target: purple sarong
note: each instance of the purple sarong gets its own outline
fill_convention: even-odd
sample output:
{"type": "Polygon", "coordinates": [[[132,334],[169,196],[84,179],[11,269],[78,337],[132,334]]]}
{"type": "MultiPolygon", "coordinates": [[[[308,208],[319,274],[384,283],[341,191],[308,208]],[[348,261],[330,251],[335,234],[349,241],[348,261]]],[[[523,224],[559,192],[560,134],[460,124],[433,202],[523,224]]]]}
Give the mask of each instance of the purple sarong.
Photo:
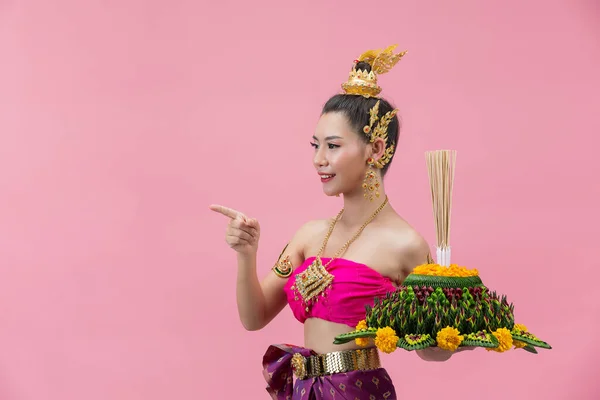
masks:
{"type": "Polygon", "coordinates": [[[294,383],[291,360],[294,353],[300,353],[306,357],[316,354],[311,350],[293,345],[283,344],[279,345],[271,345],[263,357],[263,373],[268,385],[267,390],[273,400],[327,400],[331,399],[346,400],[397,400],[394,386],[386,370],[382,368],[369,371],[354,371],[303,379],[296,379],[294,383]]]}

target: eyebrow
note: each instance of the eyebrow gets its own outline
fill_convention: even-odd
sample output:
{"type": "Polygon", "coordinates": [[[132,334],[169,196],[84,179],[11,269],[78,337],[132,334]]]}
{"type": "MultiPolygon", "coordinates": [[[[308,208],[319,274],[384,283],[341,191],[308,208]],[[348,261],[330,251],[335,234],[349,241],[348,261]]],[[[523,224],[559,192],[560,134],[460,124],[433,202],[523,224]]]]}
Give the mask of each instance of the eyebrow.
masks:
{"type": "MultiPolygon", "coordinates": [[[[325,136],[325,141],[335,139],[343,139],[342,137],[338,136],[327,136],[326,138],[325,136]]],[[[315,136],[313,136],[313,139],[318,141],[318,138],[315,136]]]]}

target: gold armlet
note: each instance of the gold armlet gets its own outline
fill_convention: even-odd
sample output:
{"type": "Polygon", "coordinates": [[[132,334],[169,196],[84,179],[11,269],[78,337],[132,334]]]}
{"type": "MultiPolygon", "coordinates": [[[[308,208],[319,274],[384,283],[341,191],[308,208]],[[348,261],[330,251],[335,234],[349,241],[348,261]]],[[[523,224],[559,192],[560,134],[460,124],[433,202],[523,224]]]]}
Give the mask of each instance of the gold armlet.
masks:
{"type": "Polygon", "coordinates": [[[293,267],[289,259],[289,255],[284,258],[279,260],[272,269],[277,276],[284,278],[287,278],[292,275],[293,267]]]}

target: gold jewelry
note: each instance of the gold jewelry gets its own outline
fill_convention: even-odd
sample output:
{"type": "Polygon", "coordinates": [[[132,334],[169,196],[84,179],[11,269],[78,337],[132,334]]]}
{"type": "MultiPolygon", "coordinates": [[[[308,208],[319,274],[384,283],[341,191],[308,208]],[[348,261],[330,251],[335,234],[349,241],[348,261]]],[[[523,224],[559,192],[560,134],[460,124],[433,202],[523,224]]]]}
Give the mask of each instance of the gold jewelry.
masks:
{"type": "MultiPolygon", "coordinates": [[[[355,95],[361,95],[366,98],[378,96],[382,89],[377,85],[377,75],[386,73],[392,69],[408,51],[404,51],[396,54],[392,53],[396,49],[397,45],[393,45],[383,49],[369,50],[359,56],[349,74],[348,80],[342,84],[342,88],[346,94],[355,95]],[[371,71],[356,69],[357,62],[367,62],[371,67],[371,71]]],[[[388,112],[379,119],[379,107],[380,103],[378,99],[376,104],[369,110],[370,116],[370,123],[362,128],[372,144],[378,138],[383,139],[386,146],[384,154],[380,159],[374,162],[375,168],[382,168],[389,163],[394,153],[395,147],[395,142],[388,143],[388,137],[387,132],[389,124],[397,114],[397,109],[388,112]],[[375,122],[379,123],[374,127],[375,122]]],[[[372,175],[368,171],[366,180],[372,179],[372,175]]]]}
{"type": "Polygon", "coordinates": [[[368,158],[367,163],[369,164],[369,168],[366,173],[364,181],[362,185],[364,192],[364,197],[370,200],[368,201],[373,201],[375,197],[379,198],[380,194],[379,190],[380,188],[380,184],[375,171],[372,168],[375,162],[372,158],[368,158]]]}
{"type": "Polygon", "coordinates": [[[339,351],[323,354],[313,355],[306,357],[299,353],[294,354],[291,361],[293,372],[297,379],[302,379],[328,375],[354,371],[367,371],[379,368],[381,365],[378,349],[374,347],[364,349],[359,349],[339,351]]]}
{"type": "Polygon", "coordinates": [[[323,265],[320,258],[316,257],[314,261],[308,266],[306,270],[295,276],[295,284],[290,288],[295,291],[295,300],[298,300],[298,295],[300,295],[305,306],[306,311],[308,312],[311,305],[318,300],[319,295],[325,296],[325,291],[331,284],[333,280],[333,275],[329,273],[323,265]]]}
{"type": "Polygon", "coordinates": [[[368,124],[363,127],[363,131],[369,139],[370,143],[372,143],[378,138],[383,139],[386,145],[386,148],[383,156],[378,160],[374,161],[375,167],[382,168],[389,162],[394,153],[395,144],[393,142],[388,146],[388,137],[387,133],[389,125],[398,112],[398,108],[386,113],[380,119],[378,115],[379,111],[380,100],[378,100],[376,104],[369,110],[370,116],[369,126],[368,124]],[[373,125],[378,121],[377,125],[373,129],[373,125]]]}
{"type": "Polygon", "coordinates": [[[273,268],[274,273],[278,276],[283,278],[287,278],[292,274],[293,268],[293,267],[289,259],[291,257],[287,256],[283,259],[279,260],[273,268]]]}
{"type": "Polygon", "coordinates": [[[315,259],[307,269],[295,277],[295,284],[290,288],[295,292],[297,301],[299,295],[302,299],[305,305],[307,312],[314,302],[318,301],[318,296],[324,297],[334,278],[334,276],[327,271],[326,267],[335,259],[342,255],[347,249],[358,237],[370,222],[378,215],[388,202],[388,196],[370,217],[360,228],[354,236],[346,242],[330,260],[327,264],[323,265],[321,259],[323,253],[332,232],[334,228],[344,211],[344,209],[341,210],[331,224],[320,249],[315,259]]]}
{"type": "Polygon", "coordinates": [[[386,73],[394,67],[407,52],[405,51],[395,54],[392,52],[398,45],[393,45],[384,49],[370,50],[362,54],[354,63],[362,61],[371,64],[371,71],[367,72],[366,70],[356,69],[354,66],[349,74],[348,80],[341,85],[346,94],[357,95],[361,95],[366,98],[378,96],[382,89],[377,85],[377,75],[386,73]]]}
{"type": "Polygon", "coordinates": [[[272,269],[277,276],[284,278],[288,278],[292,274],[293,270],[293,265],[291,264],[289,255],[282,259],[281,258],[283,254],[289,245],[289,242],[284,248],[281,253],[276,264],[272,269]]]}

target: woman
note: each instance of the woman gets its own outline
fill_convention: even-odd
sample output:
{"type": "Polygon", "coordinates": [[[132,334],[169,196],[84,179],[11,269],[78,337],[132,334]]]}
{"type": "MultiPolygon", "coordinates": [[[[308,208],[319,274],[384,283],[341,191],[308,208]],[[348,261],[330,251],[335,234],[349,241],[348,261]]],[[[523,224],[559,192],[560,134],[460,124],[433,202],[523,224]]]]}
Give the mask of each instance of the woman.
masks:
{"type": "MultiPolygon", "coordinates": [[[[314,148],[313,164],[321,180],[324,193],[329,196],[343,196],[344,209],[333,219],[311,221],[302,226],[290,240],[269,274],[260,283],[255,269],[260,230],[258,221],[230,208],[214,205],[210,208],[230,218],[225,241],[238,253],[237,301],[240,320],[247,330],[262,330],[288,303],[298,321],[304,322],[304,347],[274,345],[268,349],[263,361],[265,377],[269,385],[267,389],[273,399],[396,399],[395,389],[387,372],[381,367],[377,349],[373,347],[359,347],[353,342],[340,345],[333,344],[334,336],[354,330],[365,314],[365,305],[373,303],[373,299],[395,289],[415,266],[429,261],[429,247],[425,240],[395,211],[388,201],[383,179],[392,161],[399,133],[399,121],[395,110],[385,99],[378,97],[381,89],[377,84],[377,75],[389,71],[406,52],[393,54],[394,45],[382,51],[368,51],[355,61],[348,80],[342,86],[344,93],[333,96],[324,106],[311,143],[314,148]],[[293,385],[292,369],[297,379],[293,385]]],[[[421,358],[433,361],[449,359],[451,352],[428,350],[418,352],[421,358]]]]}

